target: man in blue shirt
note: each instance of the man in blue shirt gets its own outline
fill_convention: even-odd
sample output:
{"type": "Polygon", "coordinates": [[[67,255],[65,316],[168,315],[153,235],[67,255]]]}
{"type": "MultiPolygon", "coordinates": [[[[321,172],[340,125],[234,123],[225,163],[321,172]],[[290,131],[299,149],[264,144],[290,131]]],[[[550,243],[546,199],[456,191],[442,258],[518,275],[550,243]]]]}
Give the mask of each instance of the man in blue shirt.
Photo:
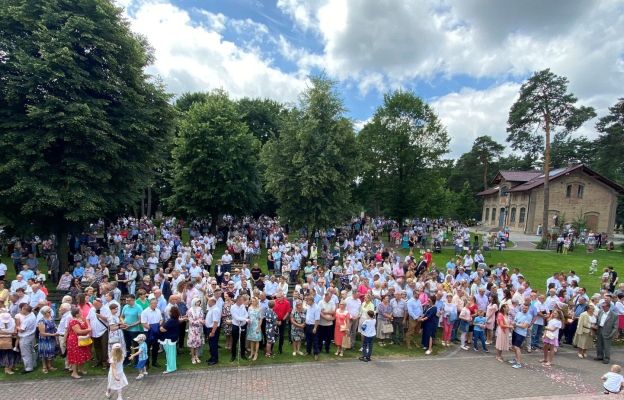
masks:
{"type": "Polygon", "coordinates": [[[512,343],[516,357],[516,359],[511,361],[513,363],[512,367],[517,369],[522,367],[522,362],[521,347],[528,334],[528,329],[531,323],[532,319],[531,315],[528,312],[528,306],[525,302],[521,307],[521,311],[515,314],[512,336],[512,343]]]}
{"type": "Polygon", "coordinates": [[[81,262],[77,262],[72,273],[73,277],[76,278],[82,278],[84,275],[84,267],[79,263],[81,262]]]}
{"type": "Polygon", "coordinates": [[[412,338],[418,331],[420,327],[420,319],[423,314],[423,309],[422,304],[418,298],[420,294],[420,290],[416,289],[413,292],[413,297],[407,301],[408,328],[406,335],[407,350],[411,349],[412,338]]]}

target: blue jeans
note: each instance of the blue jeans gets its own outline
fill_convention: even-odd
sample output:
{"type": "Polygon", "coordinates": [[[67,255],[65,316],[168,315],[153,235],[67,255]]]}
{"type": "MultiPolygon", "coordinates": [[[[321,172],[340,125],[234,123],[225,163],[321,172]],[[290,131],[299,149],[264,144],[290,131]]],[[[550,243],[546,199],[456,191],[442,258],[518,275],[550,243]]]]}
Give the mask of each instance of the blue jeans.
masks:
{"type": "Polygon", "coordinates": [[[372,354],[374,335],[373,337],[368,337],[364,336],[363,340],[362,351],[362,356],[365,358],[370,359],[370,358],[372,354]]]}
{"type": "Polygon", "coordinates": [[[460,323],[460,319],[458,317],[453,323],[452,331],[451,335],[451,339],[452,341],[456,341],[458,338],[457,334],[460,323]]]}
{"type": "Polygon", "coordinates": [[[543,333],[544,326],[535,324],[532,326],[531,341],[531,348],[535,348],[539,347],[541,338],[543,333]]]}
{"type": "Polygon", "coordinates": [[[475,350],[478,350],[478,341],[480,341],[482,346],[482,350],[487,351],[487,349],[485,341],[485,332],[483,331],[478,331],[474,330],[473,333],[473,345],[475,350]]]}

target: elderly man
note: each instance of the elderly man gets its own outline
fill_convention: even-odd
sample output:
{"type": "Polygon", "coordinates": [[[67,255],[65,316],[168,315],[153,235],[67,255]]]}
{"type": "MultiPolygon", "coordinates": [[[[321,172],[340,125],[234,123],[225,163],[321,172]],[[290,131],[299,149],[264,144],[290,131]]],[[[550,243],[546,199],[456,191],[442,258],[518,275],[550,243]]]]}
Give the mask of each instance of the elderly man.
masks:
{"type": "Polygon", "coordinates": [[[356,334],[358,330],[358,326],[360,314],[361,301],[358,292],[354,289],[351,296],[346,301],[346,310],[349,312],[350,326],[349,334],[350,338],[351,347],[353,349],[356,338],[356,334]]]}
{"type": "Polygon", "coordinates": [[[220,333],[221,313],[221,309],[217,305],[217,300],[212,296],[208,301],[208,308],[205,320],[205,334],[207,338],[210,354],[210,358],[206,361],[208,365],[214,365],[218,363],[218,344],[220,333]]]}
{"type": "Polygon", "coordinates": [[[419,298],[420,292],[417,288],[414,292],[414,296],[408,300],[406,304],[408,320],[408,327],[406,335],[406,341],[408,351],[412,348],[412,337],[417,334],[420,329],[420,319],[423,315],[423,307],[421,302],[419,298]]]}
{"type": "Polygon", "coordinates": [[[142,311],[141,316],[141,323],[145,331],[147,331],[147,343],[148,347],[151,351],[150,357],[152,366],[159,368],[160,366],[157,361],[159,346],[158,342],[159,330],[162,320],[162,313],[157,307],[158,302],[156,298],[152,298],[149,303],[149,307],[142,311]]]}
{"type": "Polygon", "coordinates": [[[38,284],[33,284],[31,287],[32,292],[29,296],[29,305],[30,305],[32,309],[38,309],[39,307],[40,302],[45,302],[46,301],[46,297],[45,293],[41,290],[41,286],[38,284]]]}
{"type": "Polygon", "coordinates": [[[596,347],[597,355],[593,360],[601,361],[605,364],[609,364],[611,352],[611,343],[618,331],[617,324],[618,316],[611,309],[611,298],[608,294],[600,305],[600,310],[597,317],[597,322],[596,347]]]}
{"type": "Polygon", "coordinates": [[[16,275],[16,279],[11,282],[10,291],[10,293],[16,293],[18,288],[26,289],[28,285],[27,281],[22,278],[24,277],[20,274],[16,275]]]}
{"type": "Polygon", "coordinates": [[[100,367],[107,368],[108,366],[108,319],[102,311],[103,305],[101,299],[97,298],[93,301],[93,306],[87,315],[87,319],[92,330],[91,334],[93,341],[94,350],[95,350],[96,361],[93,367],[100,367]]]}

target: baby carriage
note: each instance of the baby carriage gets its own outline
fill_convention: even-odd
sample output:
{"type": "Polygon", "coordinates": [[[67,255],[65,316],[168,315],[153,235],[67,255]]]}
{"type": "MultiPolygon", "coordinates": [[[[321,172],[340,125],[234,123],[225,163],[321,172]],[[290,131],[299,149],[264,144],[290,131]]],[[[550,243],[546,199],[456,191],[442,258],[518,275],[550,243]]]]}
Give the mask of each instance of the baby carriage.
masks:
{"type": "Polygon", "coordinates": [[[442,246],[441,242],[437,239],[435,241],[434,239],[434,244],[433,249],[434,247],[434,252],[439,254],[440,253],[442,252],[442,246]]]}

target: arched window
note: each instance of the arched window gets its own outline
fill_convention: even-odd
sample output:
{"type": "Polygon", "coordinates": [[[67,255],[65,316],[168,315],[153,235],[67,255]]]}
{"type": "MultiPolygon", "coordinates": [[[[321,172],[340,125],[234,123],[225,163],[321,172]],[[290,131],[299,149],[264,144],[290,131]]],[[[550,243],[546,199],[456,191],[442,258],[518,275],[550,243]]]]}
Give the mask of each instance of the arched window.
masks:
{"type": "Polygon", "coordinates": [[[492,208],[491,219],[493,221],[495,221],[496,217],[496,208],[492,208]]]}
{"type": "Polygon", "coordinates": [[[572,185],[567,185],[566,190],[566,198],[570,198],[571,197],[572,189],[572,185]]]}
{"type": "Polygon", "coordinates": [[[579,198],[583,198],[584,190],[584,185],[579,185],[577,191],[577,197],[579,198]]]}
{"type": "Polygon", "coordinates": [[[484,220],[487,221],[489,221],[489,208],[486,208],[485,211],[485,216],[484,220]]]}
{"type": "Polygon", "coordinates": [[[500,195],[501,197],[505,197],[508,196],[509,190],[508,186],[502,186],[500,189],[500,195]]]}
{"type": "Polygon", "coordinates": [[[519,218],[519,223],[523,223],[525,222],[526,214],[526,210],[523,206],[521,209],[520,207],[519,218]]]}
{"type": "Polygon", "coordinates": [[[510,222],[513,223],[515,222],[516,218],[516,209],[515,207],[511,209],[510,218],[510,222]]]}

